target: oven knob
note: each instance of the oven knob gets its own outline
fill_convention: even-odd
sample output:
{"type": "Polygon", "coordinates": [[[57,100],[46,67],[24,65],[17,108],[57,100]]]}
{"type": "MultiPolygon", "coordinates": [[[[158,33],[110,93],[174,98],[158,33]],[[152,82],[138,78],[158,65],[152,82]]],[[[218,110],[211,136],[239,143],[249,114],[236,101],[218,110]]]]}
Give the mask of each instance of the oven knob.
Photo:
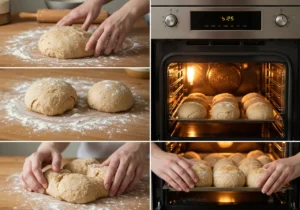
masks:
{"type": "Polygon", "coordinates": [[[177,25],[178,21],[176,16],[172,14],[170,14],[166,16],[165,20],[165,24],[169,27],[173,27],[177,25]]]}
{"type": "Polygon", "coordinates": [[[282,14],[281,14],[277,16],[275,20],[275,21],[277,25],[277,26],[282,27],[286,26],[288,22],[288,19],[286,15],[282,14]]]}

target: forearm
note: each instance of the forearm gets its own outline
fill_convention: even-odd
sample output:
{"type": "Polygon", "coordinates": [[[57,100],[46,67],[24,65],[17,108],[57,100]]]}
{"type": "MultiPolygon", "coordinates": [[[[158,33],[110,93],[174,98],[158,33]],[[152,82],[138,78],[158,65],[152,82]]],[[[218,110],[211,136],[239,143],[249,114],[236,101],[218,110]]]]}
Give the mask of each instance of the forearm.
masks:
{"type": "Polygon", "coordinates": [[[139,151],[143,153],[141,154],[145,154],[145,157],[148,153],[149,155],[149,143],[139,142],[128,142],[124,144],[120,149],[123,149],[131,151],[139,151]]]}
{"type": "Polygon", "coordinates": [[[148,13],[149,13],[149,0],[130,0],[120,9],[123,10],[129,13],[129,14],[133,19],[135,21],[139,18],[148,13]]]}
{"type": "Polygon", "coordinates": [[[159,147],[156,143],[151,143],[151,156],[156,156],[154,157],[160,156],[160,154],[164,153],[159,147]]]}
{"type": "Polygon", "coordinates": [[[64,151],[69,144],[68,142],[43,142],[43,144],[42,142],[38,148],[38,151],[44,151],[55,150],[61,153],[62,152],[64,151]]]}

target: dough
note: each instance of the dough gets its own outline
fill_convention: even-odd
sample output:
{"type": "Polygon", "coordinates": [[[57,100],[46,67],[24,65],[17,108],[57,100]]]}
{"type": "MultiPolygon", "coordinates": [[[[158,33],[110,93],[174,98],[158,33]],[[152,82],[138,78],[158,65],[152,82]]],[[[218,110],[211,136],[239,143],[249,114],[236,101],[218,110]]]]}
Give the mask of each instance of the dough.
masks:
{"type": "Polygon", "coordinates": [[[246,162],[250,162],[257,159],[253,158],[246,158],[242,160],[238,163],[238,167],[239,166],[244,163],[246,162]]]}
{"type": "Polygon", "coordinates": [[[236,153],[231,155],[230,154],[229,159],[232,159],[236,164],[240,164],[238,163],[245,158],[246,158],[243,154],[239,153],[236,153]]]}
{"type": "Polygon", "coordinates": [[[208,110],[209,106],[208,108],[208,104],[206,100],[202,98],[198,97],[194,96],[196,97],[189,97],[185,99],[183,103],[188,102],[195,102],[199,103],[203,106],[208,110]]]}
{"type": "Polygon", "coordinates": [[[213,180],[215,188],[216,187],[226,187],[224,188],[231,187],[241,187],[245,185],[245,176],[243,172],[235,166],[228,165],[222,167],[217,170],[214,171],[213,180]]]}
{"type": "Polygon", "coordinates": [[[244,103],[244,109],[246,110],[252,105],[258,102],[264,103],[268,104],[268,103],[264,98],[260,97],[254,97],[248,100],[244,103]]]}
{"type": "Polygon", "coordinates": [[[222,94],[215,95],[212,101],[214,104],[215,102],[216,101],[220,99],[225,97],[229,97],[235,99],[235,98],[232,94],[228,93],[220,93],[222,94]]]}
{"type": "Polygon", "coordinates": [[[196,97],[197,98],[201,98],[207,102],[208,102],[208,99],[206,95],[202,93],[192,93],[188,95],[188,98],[192,98],[196,97]]]}
{"type": "Polygon", "coordinates": [[[240,116],[240,111],[238,107],[235,107],[237,106],[233,104],[228,102],[222,102],[218,103],[213,106],[211,111],[212,115],[212,119],[223,120],[234,120],[239,118],[240,116]]]}
{"type": "Polygon", "coordinates": [[[268,104],[266,103],[258,102],[254,104],[253,104],[247,109],[246,114],[248,118],[248,119],[255,120],[269,120],[274,119],[273,111],[272,107],[268,104]]]}
{"type": "Polygon", "coordinates": [[[104,180],[103,178],[107,169],[106,167],[100,168],[90,168],[89,163],[98,161],[91,159],[77,159],[67,164],[64,168],[71,168],[76,171],[65,169],[61,170],[61,173],[54,173],[51,169],[47,170],[44,174],[48,182],[48,188],[46,189],[46,193],[60,200],[63,200],[72,203],[88,203],[96,200],[102,197],[108,197],[108,192],[104,186],[104,180]],[[90,172],[87,174],[81,174],[85,169],[90,172]],[[83,171],[80,166],[85,167],[83,171]],[[94,171],[98,171],[98,173],[91,173],[94,171]],[[78,167],[74,167],[79,163],[78,167]]]}
{"type": "Polygon", "coordinates": [[[27,90],[25,94],[25,104],[27,108],[31,111],[37,112],[49,116],[58,115],[62,114],[67,111],[73,109],[77,102],[77,94],[74,88],[70,84],[59,79],[49,78],[44,78],[33,83],[27,90]]]}
{"type": "Polygon", "coordinates": [[[97,110],[104,112],[109,112],[113,113],[130,110],[129,109],[134,105],[134,99],[131,91],[127,86],[122,83],[118,81],[106,80],[99,82],[91,87],[88,92],[87,101],[90,107],[97,110]]]}
{"type": "Polygon", "coordinates": [[[254,158],[255,159],[262,155],[264,155],[264,152],[263,152],[259,150],[254,150],[252,151],[247,154],[247,158],[254,158]]]}
{"type": "Polygon", "coordinates": [[[271,162],[272,162],[272,160],[269,156],[265,155],[262,155],[260,156],[256,159],[262,163],[262,165],[263,165],[267,164],[271,162]]]}
{"type": "Polygon", "coordinates": [[[214,166],[218,160],[223,159],[221,158],[225,158],[225,156],[215,153],[213,153],[208,155],[203,159],[206,161],[212,166],[210,167],[214,167],[214,166]]]}
{"type": "Polygon", "coordinates": [[[219,160],[218,160],[214,166],[213,169],[214,171],[219,169],[220,168],[224,166],[228,166],[229,165],[237,167],[237,164],[232,160],[227,158],[223,158],[219,160]]]}
{"type": "Polygon", "coordinates": [[[201,158],[197,153],[192,151],[187,151],[189,152],[184,153],[182,157],[187,158],[185,159],[190,159],[201,160],[201,158]]]}
{"type": "Polygon", "coordinates": [[[80,159],[76,159],[66,164],[63,168],[68,170],[74,173],[85,174],[83,175],[87,174],[88,168],[89,165],[94,164],[100,164],[96,159],[90,158],[82,158],[80,159]]]}
{"type": "Polygon", "coordinates": [[[204,106],[199,103],[195,102],[185,102],[179,107],[178,112],[178,118],[181,119],[205,119],[207,116],[207,110],[204,106]]]}
{"type": "Polygon", "coordinates": [[[243,105],[247,100],[248,100],[254,97],[262,97],[263,99],[263,96],[261,94],[254,92],[247,94],[243,97],[241,101],[243,105]]]}
{"type": "Polygon", "coordinates": [[[250,171],[257,168],[261,168],[263,165],[259,161],[254,159],[254,160],[242,163],[239,167],[240,170],[244,172],[243,173],[245,174],[246,177],[250,171]]]}
{"type": "Polygon", "coordinates": [[[73,26],[55,26],[45,33],[41,37],[38,44],[38,47],[41,53],[47,56],[52,57],[63,59],[74,58],[79,58],[91,56],[93,55],[93,51],[85,51],[85,47],[88,41],[91,36],[91,33],[85,31],[80,29],[73,26]]]}
{"type": "Polygon", "coordinates": [[[210,166],[204,163],[199,161],[200,162],[195,163],[192,167],[192,168],[195,172],[198,177],[198,181],[195,185],[195,186],[200,187],[207,187],[212,185],[212,171],[210,166]]]}
{"type": "Polygon", "coordinates": [[[237,108],[238,107],[238,103],[236,99],[235,98],[227,97],[223,97],[221,98],[220,98],[214,101],[213,106],[221,102],[226,102],[234,104],[237,108]]]}
{"type": "Polygon", "coordinates": [[[248,175],[247,178],[247,185],[248,187],[252,187],[256,188],[258,187],[257,182],[259,179],[263,174],[265,170],[262,168],[258,168],[251,170],[248,175]]]}

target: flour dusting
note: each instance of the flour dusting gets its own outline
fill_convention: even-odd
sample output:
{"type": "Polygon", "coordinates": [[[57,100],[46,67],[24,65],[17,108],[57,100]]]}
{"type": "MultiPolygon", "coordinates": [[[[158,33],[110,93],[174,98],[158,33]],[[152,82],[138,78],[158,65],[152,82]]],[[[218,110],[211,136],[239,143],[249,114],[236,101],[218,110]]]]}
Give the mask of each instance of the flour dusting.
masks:
{"type": "Polygon", "coordinates": [[[6,178],[7,185],[3,186],[0,186],[0,193],[9,195],[11,199],[21,201],[12,209],[17,210],[31,209],[33,210],[130,210],[149,209],[149,177],[146,173],[140,182],[133,191],[117,197],[111,198],[102,198],[96,201],[89,204],[73,204],[57,200],[50,196],[42,194],[30,192],[24,190],[19,180],[19,174],[13,174],[6,178]],[[129,209],[128,206],[133,206],[129,209]],[[15,199],[18,197],[20,199],[15,199]]]}
{"type": "Polygon", "coordinates": [[[45,116],[41,114],[32,112],[27,109],[24,102],[24,96],[27,89],[34,82],[30,81],[24,81],[13,84],[11,91],[3,92],[4,96],[2,101],[0,101],[0,111],[4,110],[6,114],[0,118],[0,122],[5,125],[11,125],[20,124],[29,129],[29,135],[30,137],[32,129],[35,134],[44,131],[50,132],[71,131],[77,132],[83,135],[90,131],[99,131],[109,135],[110,139],[114,138],[114,135],[118,133],[132,133],[136,131],[130,129],[135,129],[143,124],[142,126],[149,126],[149,106],[148,101],[143,98],[141,94],[143,90],[139,90],[136,86],[129,87],[133,94],[135,101],[134,107],[127,112],[115,113],[106,113],[97,111],[90,108],[87,103],[87,93],[89,89],[96,82],[86,78],[81,78],[74,77],[70,78],[59,78],[71,84],[77,92],[78,98],[78,102],[74,109],[59,116],[45,116]]]}
{"type": "MultiPolygon", "coordinates": [[[[119,54],[114,54],[107,56],[104,55],[97,58],[93,57],[84,58],[76,59],[64,59],[50,58],[41,54],[38,49],[38,42],[41,36],[52,27],[37,27],[37,28],[26,31],[19,34],[15,36],[8,40],[5,45],[0,47],[0,56],[7,55],[12,55],[20,59],[21,61],[40,66],[47,67],[45,66],[54,67],[86,67],[90,66],[97,67],[109,66],[110,67],[121,66],[122,58],[125,57],[134,55],[135,59],[139,59],[141,50],[150,48],[148,41],[143,41],[141,37],[131,35],[124,41],[122,49],[119,54]]],[[[96,30],[96,26],[92,26],[89,31],[92,32],[96,30]]]]}

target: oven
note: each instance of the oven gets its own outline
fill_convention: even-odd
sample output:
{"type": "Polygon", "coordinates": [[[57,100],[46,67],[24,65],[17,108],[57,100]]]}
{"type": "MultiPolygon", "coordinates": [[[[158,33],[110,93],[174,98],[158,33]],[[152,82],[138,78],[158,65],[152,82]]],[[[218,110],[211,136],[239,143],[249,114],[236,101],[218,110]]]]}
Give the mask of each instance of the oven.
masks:
{"type": "Polygon", "coordinates": [[[299,139],[299,74],[300,2],[295,0],[279,1],[244,1],[234,0],[230,1],[220,0],[205,1],[201,0],[168,0],[162,1],[152,0],[151,58],[152,68],[151,75],[152,97],[152,115],[151,138],[155,140],[223,140],[286,140],[299,139]],[[231,93],[239,103],[240,118],[233,120],[211,119],[211,101],[214,96],[221,93],[231,93]],[[183,119],[178,117],[178,110],[182,103],[192,93],[201,93],[207,96],[210,106],[206,119],[183,119]],[[251,92],[259,93],[271,105],[273,114],[272,119],[249,119],[241,104],[242,97],[251,92]]]}
{"type": "MultiPolygon", "coordinates": [[[[258,188],[251,188],[245,187],[233,188],[201,187],[191,189],[189,193],[175,191],[161,179],[152,173],[152,201],[153,209],[160,210],[191,210],[208,209],[212,210],[217,209],[229,209],[233,210],[244,209],[266,209],[275,210],[279,209],[290,210],[296,210],[300,209],[299,194],[299,178],[292,181],[280,191],[269,196],[262,194],[258,188]]],[[[176,154],[181,155],[188,151],[192,151],[198,154],[203,160],[208,154],[217,153],[227,157],[236,152],[247,154],[249,152],[257,149],[262,151],[274,160],[295,155],[300,151],[300,143],[274,142],[262,142],[258,143],[254,142],[223,142],[164,142],[157,143],[160,148],[165,151],[176,154]]]]}

